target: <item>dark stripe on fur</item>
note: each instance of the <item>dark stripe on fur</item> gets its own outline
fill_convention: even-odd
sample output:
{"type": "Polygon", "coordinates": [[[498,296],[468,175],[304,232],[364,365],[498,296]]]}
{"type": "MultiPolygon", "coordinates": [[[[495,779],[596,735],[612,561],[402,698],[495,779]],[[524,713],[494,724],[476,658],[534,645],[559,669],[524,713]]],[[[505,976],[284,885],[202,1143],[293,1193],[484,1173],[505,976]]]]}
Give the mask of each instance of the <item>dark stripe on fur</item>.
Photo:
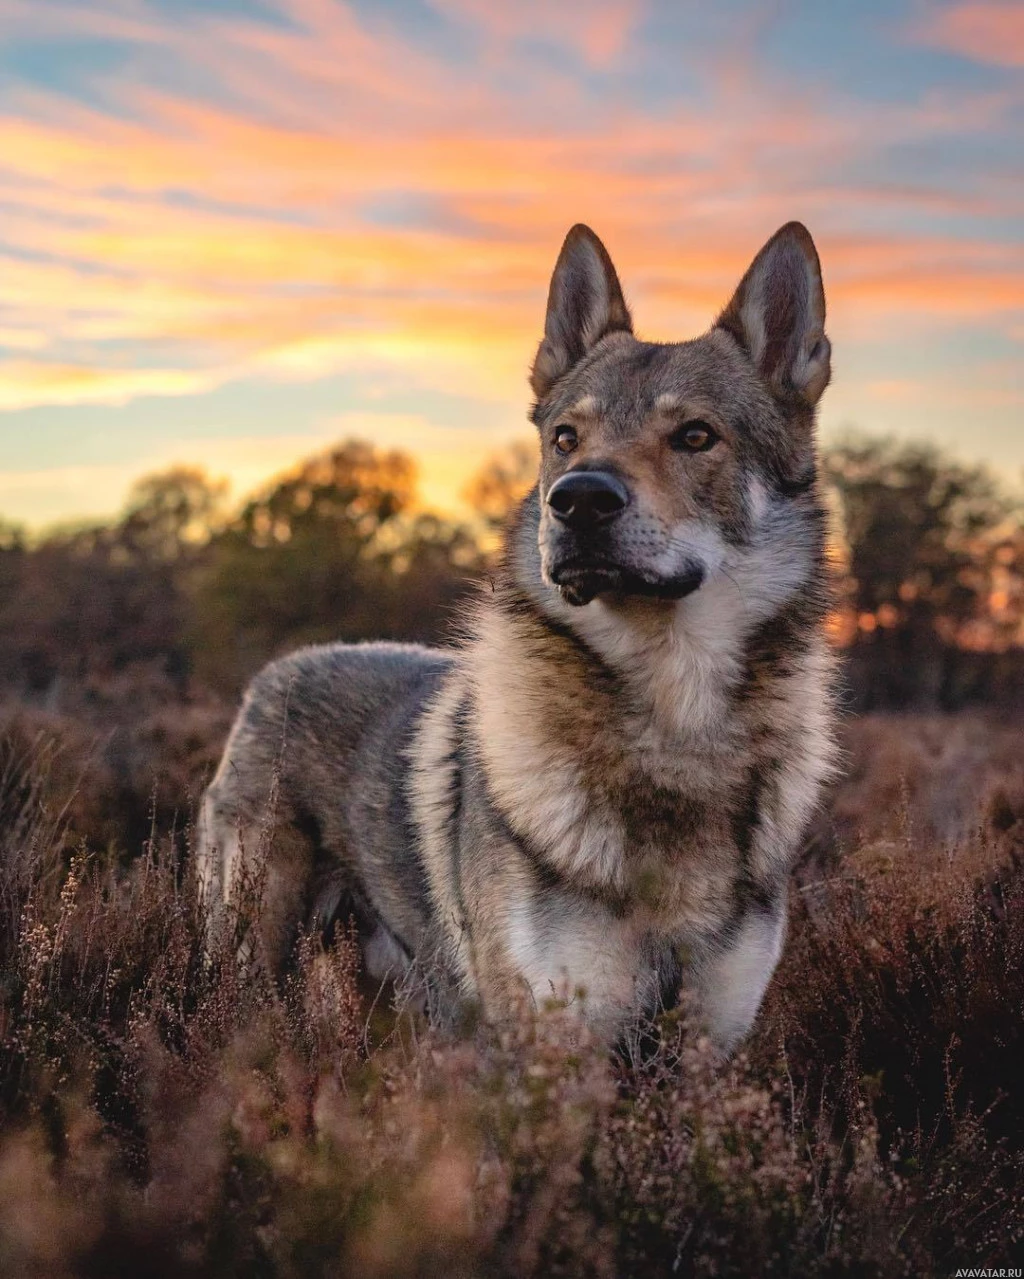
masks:
{"type": "Polygon", "coordinates": [[[465,901],[462,879],[461,856],[461,828],[463,793],[463,783],[466,760],[465,747],[468,719],[468,697],[463,695],[453,713],[451,722],[454,740],[453,748],[442,762],[442,766],[450,766],[449,795],[450,804],[446,823],[454,890],[461,917],[459,927],[465,931],[469,945],[473,947],[473,936],[465,901]]]}
{"type": "Polygon", "coordinates": [[[564,876],[548,862],[543,851],[539,849],[526,837],[515,831],[505,813],[498,805],[490,791],[485,773],[480,769],[478,780],[482,796],[487,806],[487,818],[494,833],[518,851],[531,867],[539,882],[539,887],[545,891],[561,891],[599,903],[617,918],[622,918],[625,913],[625,903],[621,895],[613,890],[586,884],[564,876]]]}
{"type": "Polygon", "coordinates": [[[770,692],[770,684],[776,679],[793,672],[795,661],[806,653],[827,610],[827,594],[821,584],[816,584],[778,613],[764,621],[753,633],[747,643],[743,674],[736,687],[733,697],[738,701],[753,701],[770,692]]]}
{"type": "Polygon", "coordinates": [[[589,682],[612,695],[621,695],[623,691],[619,676],[569,625],[551,617],[525,592],[511,585],[503,586],[500,595],[500,605],[509,616],[530,622],[561,643],[563,650],[569,648],[586,669],[589,682]]]}
{"type": "Polygon", "coordinates": [[[748,769],[740,794],[730,816],[731,828],[734,842],[739,853],[741,873],[746,874],[749,870],[751,850],[755,833],[760,820],[760,800],[762,788],[762,780],[759,767],[756,763],[748,769]]]}
{"type": "Polygon", "coordinates": [[[670,1011],[678,1005],[680,999],[684,970],[677,947],[670,942],[663,942],[657,948],[654,964],[659,980],[657,996],[657,1005],[654,1009],[644,1010],[650,1015],[670,1011]]]}
{"type": "Polygon", "coordinates": [[[539,886],[544,891],[561,891],[574,896],[584,897],[601,905],[617,918],[623,918],[626,912],[625,903],[621,895],[611,890],[564,877],[547,861],[543,853],[528,840],[513,829],[508,820],[486,791],[492,825],[497,833],[523,856],[540,882],[539,886]]]}

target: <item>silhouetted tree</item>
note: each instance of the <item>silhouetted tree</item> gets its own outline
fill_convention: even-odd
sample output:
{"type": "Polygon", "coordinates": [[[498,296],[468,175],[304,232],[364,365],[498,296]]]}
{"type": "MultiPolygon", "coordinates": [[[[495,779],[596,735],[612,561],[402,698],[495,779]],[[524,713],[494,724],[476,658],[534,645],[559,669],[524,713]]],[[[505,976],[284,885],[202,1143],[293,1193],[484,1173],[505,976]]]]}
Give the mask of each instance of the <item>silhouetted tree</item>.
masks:
{"type": "Polygon", "coordinates": [[[141,478],[130,490],[124,514],[117,526],[117,539],[126,551],[139,554],[147,560],[170,562],[181,561],[197,555],[223,523],[227,486],[226,481],[213,481],[199,468],[175,467],[166,471],[141,478]]]}
{"type": "Polygon", "coordinates": [[[208,541],[211,522],[224,494],[224,485],[210,482],[201,472],[179,468],[141,480],[132,491],[125,514],[114,523],[53,532],[30,549],[17,537],[0,556],[0,681],[34,697],[55,699],[61,680],[94,686],[133,667],[147,666],[153,674],[180,688],[188,673],[189,575],[208,541]]]}
{"type": "Polygon", "coordinates": [[[476,550],[466,532],[432,516],[412,517],[416,470],[408,457],[398,452],[382,453],[364,442],[352,441],[309,461],[249,502],[238,517],[213,543],[211,567],[199,590],[194,646],[203,671],[212,678],[240,680],[275,652],[301,643],[340,639],[433,637],[437,634],[440,605],[463,592],[476,550]]]}
{"type": "Polygon", "coordinates": [[[538,463],[537,445],[524,440],[517,440],[488,459],[469,482],[464,493],[465,499],[487,528],[493,532],[500,531],[511,511],[536,482],[538,463]]]}
{"type": "MultiPolygon", "coordinates": [[[[969,635],[979,637],[992,621],[993,576],[1000,569],[1020,580],[1020,504],[1003,492],[986,468],[957,463],[928,446],[869,439],[849,440],[831,448],[824,456],[824,476],[837,495],[846,547],[847,577],[841,588],[852,625],[852,668],[862,704],[954,704],[964,696],[965,649],[969,635]]],[[[1014,627],[1004,616],[998,622],[1004,634],[1014,627]]]]}

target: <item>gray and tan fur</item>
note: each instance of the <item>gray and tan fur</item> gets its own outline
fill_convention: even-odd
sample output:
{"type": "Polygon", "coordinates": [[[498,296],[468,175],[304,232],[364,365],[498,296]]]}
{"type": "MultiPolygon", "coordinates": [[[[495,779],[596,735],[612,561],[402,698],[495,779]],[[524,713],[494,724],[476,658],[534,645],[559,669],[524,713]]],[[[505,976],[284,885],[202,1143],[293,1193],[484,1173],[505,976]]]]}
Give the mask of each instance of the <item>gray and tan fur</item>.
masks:
{"type": "Polygon", "coordinates": [[[214,916],[231,901],[276,784],[275,832],[268,856],[261,941],[270,963],[282,961],[298,924],[345,901],[361,921],[368,970],[380,977],[419,961],[437,989],[480,1001],[487,1016],[500,1019],[525,997],[576,996],[587,1020],[611,1040],[688,989],[718,1045],[726,1052],[749,1030],[781,950],[790,866],[833,760],[832,662],[825,642],[824,516],[816,477],[814,412],[830,373],[819,262],[807,230],[789,223],[764,246],[714,327],[696,340],[669,345],[638,341],[609,255],[591,230],[577,225],[566,239],[551,282],[545,332],[531,375],[542,455],[538,483],[510,524],[500,572],[469,618],[467,638],[451,651],[383,644],[307,648],[269,666],[253,681],[202,809],[198,870],[214,916]]]}

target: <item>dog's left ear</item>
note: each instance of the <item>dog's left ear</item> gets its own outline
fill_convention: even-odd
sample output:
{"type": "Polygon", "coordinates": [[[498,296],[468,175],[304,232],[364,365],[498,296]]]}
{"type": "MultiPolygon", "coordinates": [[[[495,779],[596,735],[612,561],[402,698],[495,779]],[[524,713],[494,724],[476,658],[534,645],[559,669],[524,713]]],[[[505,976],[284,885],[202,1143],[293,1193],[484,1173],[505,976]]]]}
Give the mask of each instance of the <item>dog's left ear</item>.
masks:
{"type": "Polygon", "coordinates": [[[632,332],[632,322],[615,269],[604,245],[589,227],[578,223],[568,233],[556,264],[549,291],[544,337],[540,344],[531,373],[530,384],[538,399],[542,399],[556,382],[605,336],[614,331],[632,332]]]}
{"type": "Polygon", "coordinates": [[[775,395],[784,400],[795,398],[810,407],[815,405],[829,382],[831,345],[824,333],[825,301],[818,256],[811,235],[800,222],[791,222],[782,227],[762,248],[747,271],[734,296],[717,321],[717,326],[729,332],[743,347],[775,395]]]}

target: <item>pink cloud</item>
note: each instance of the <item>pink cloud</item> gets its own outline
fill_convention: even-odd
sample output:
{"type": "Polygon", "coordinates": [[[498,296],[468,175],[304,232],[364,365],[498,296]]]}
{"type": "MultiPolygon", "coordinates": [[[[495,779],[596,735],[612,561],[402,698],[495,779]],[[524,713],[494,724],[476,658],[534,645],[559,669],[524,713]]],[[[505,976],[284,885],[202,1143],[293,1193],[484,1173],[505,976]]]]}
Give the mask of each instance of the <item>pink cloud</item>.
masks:
{"type": "Polygon", "coordinates": [[[914,34],[922,43],[968,57],[979,62],[1008,67],[1024,67],[1024,7],[1016,0],[1000,3],[987,0],[968,0],[937,10],[915,28],[914,34]]]}
{"type": "Polygon", "coordinates": [[[631,34],[642,18],[645,6],[637,0],[562,0],[559,4],[546,0],[520,0],[515,4],[498,4],[488,0],[432,0],[436,9],[451,18],[474,26],[499,45],[506,45],[517,40],[538,40],[550,42],[582,57],[587,64],[595,68],[604,68],[615,62],[625,51],[631,34]]]}

